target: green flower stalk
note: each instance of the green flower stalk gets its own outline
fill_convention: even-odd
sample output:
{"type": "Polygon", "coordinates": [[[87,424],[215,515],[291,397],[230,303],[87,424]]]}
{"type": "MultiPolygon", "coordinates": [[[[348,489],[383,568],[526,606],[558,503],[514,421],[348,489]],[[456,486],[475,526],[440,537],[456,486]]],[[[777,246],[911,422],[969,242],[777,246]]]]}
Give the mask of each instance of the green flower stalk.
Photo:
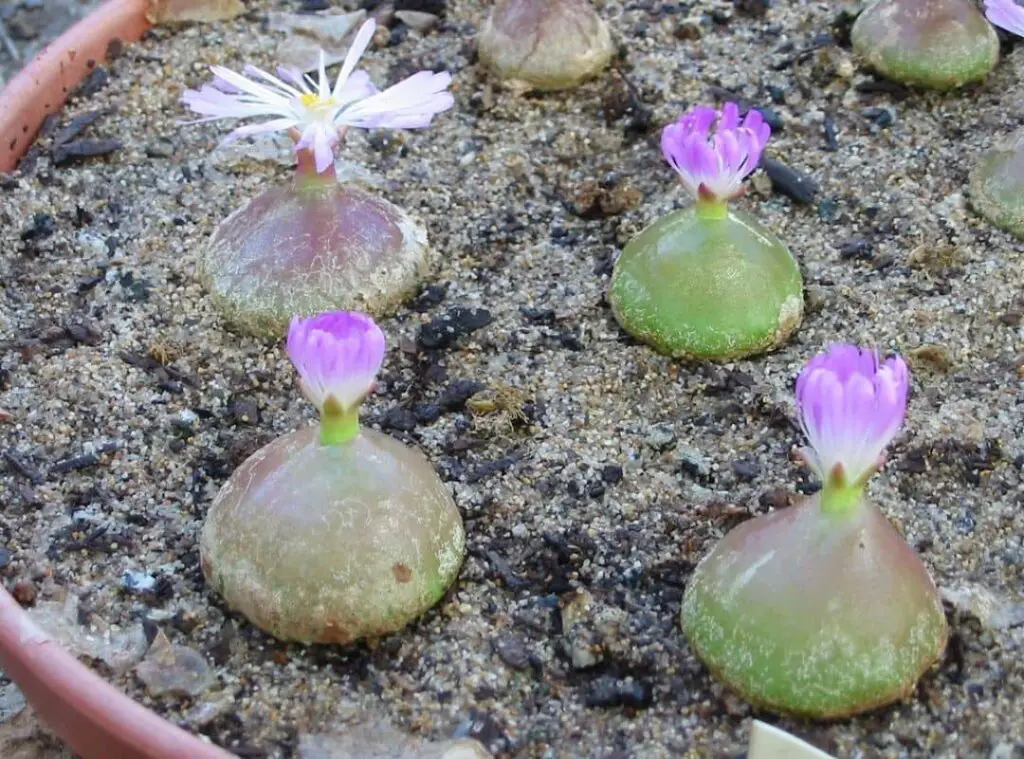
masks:
{"type": "Polygon", "coordinates": [[[286,346],[299,374],[302,389],[320,411],[320,423],[279,438],[251,456],[229,477],[210,508],[202,532],[200,548],[203,574],[229,606],[275,637],[309,643],[345,643],[398,631],[436,604],[455,580],[466,550],[462,519],[445,485],[422,454],[359,424],[359,407],[371,389],[385,352],[384,335],[369,316],[340,311],[306,319],[293,319],[286,346]]]}
{"type": "Polygon", "coordinates": [[[950,89],[983,79],[998,62],[999,46],[997,35],[972,0],[876,0],[858,16],[851,30],[851,41],[855,50],[874,69],[886,77],[906,84],[941,90],[950,89]]]}
{"type": "Polygon", "coordinates": [[[421,225],[396,206],[353,185],[338,184],[334,169],[335,154],[349,128],[422,128],[453,105],[449,74],[422,71],[383,91],[376,89],[366,71],[354,68],[372,40],[376,24],[370,19],[360,28],[333,84],[327,77],[322,53],[317,80],[282,67],[276,76],[251,66],[242,74],[220,66],[212,66],[213,82],[183,95],[183,102],[206,120],[268,116],[270,121],[238,127],[224,140],[283,130],[294,140],[299,168],[291,184],[269,189],[227,218],[216,230],[200,262],[200,275],[227,322],[241,332],[278,339],[284,332],[293,314],[306,314],[341,308],[362,310],[379,316],[392,313],[432,269],[434,258],[421,225]]]}
{"type": "Polygon", "coordinates": [[[662,152],[696,202],[692,207],[677,211],[651,225],[627,244],[615,266],[608,297],[619,324],[632,335],[670,356],[724,361],[763,352],[779,345],[800,325],[803,312],[803,284],[798,265],[782,242],[752,217],[729,206],[728,202],[744,192],[743,180],[756,169],[771,131],[759,112],[751,110],[741,122],[738,105],[728,102],[721,111],[698,106],[662,131],[662,152]]]}
{"type": "Polygon", "coordinates": [[[727,534],[697,567],[683,596],[682,625],[692,647],[715,675],[756,705],[775,711],[822,719],[845,717],[893,702],[910,694],[919,678],[942,654],[949,633],[938,592],[926,568],[877,507],[865,498],[866,481],[882,466],[882,451],[897,433],[905,413],[910,374],[899,356],[880,364],[875,352],[840,344],[810,362],[797,381],[797,396],[803,427],[810,443],[803,455],[824,483],[820,493],[799,505],[750,520],[727,534]]]}

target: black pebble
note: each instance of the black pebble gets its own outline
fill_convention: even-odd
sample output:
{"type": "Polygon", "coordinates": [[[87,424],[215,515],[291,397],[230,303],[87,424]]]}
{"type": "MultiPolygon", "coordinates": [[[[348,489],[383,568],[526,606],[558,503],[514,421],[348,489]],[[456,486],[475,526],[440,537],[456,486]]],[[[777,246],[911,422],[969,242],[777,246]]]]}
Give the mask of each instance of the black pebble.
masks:
{"type": "Polygon", "coordinates": [[[623,469],[620,465],[614,464],[608,464],[603,467],[601,474],[601,479],[608,484],[616,484],[623,479],[623,469]]]}
{"type": "Polygon", "coordinates": [[[258,405],[252,398],[240,397],[231,400],[228,406],[227,411],[230,418],[237,423],[249,425],[254,425],[258,423],[260,419],[258,405]]]}
{"type": "Polygon", "coordinates": [[[49,214],[40,212],[33,215],[31,225],[23,231],[20,236],[21,240],[26,241],[33,241],[43,239],[53,234],[56,228],[55,219],[49,214]]]}
{"type": "Polygon", "coordinates": [[[438,305],[445,299],[449,285],[445,284],[432,284],[427,286],[417,295],[412,304],[413,309],[420,312],[425,312],[438,305]]]}
{"type": "Polygon", "coordinates": [[[840,243],[839,248],[840,257],[844,260],[857,259],[870,259],[872,256],[872,247],[869,241],[860,237],[854,237],[847,239],[840,243]]]}
{"type": "Polygon", "coordinates": [[[732,462],[732,468],[734,473],[740,480],[747,481],[751,481],[757,478],[760,473],[760,466],[756,459],[751,456],[732,462]]]}
{"type": "Polygon", "coordinates": [[[412,410],[415,415],[418,422],[422,424],[431,424],[439,419],[441,414],[441,409],[439,405],[435,403],[416,404],[412,410]]]}
{"type": "Polygon", "coordinates": [[[61,144],[55,147],[52,153],[52,159],[55,166],[62,166],[74,161],[92,157],[108,155],[124,147],[119,139],[83,139],[61,144]]]}
{"type": "Polygon", "coordinates": [[[894,122],[895,118],[893,111],[890,109],[882,107],[873,107],[864,108],[861,112],[861,115],[874,123],[881,128],[885,128],[889,126],[894,122]]]}
{"type": "Polygon", "coordinates": [[[493,320],[491,313],[485,309],[462,307],[454,307],[443,315],[422,326],[418,336],[419,345],[428,350],[448,348],[460,338],[490,324],[493,320]]]}
{"type": "Polygon", "coordinates": [[[610,708],[624,706],[639,709],[646,709],[653,704],[653,690],[651,684],[641,681],[621,680],[611,677],[601,677],[590,684],[584,696],[584,702],[586,706],[594,708],[610,708]]]}
{"type": "Polygon", "coordinates": [[[88,98],[102,90],[109,82],[110,78],[108,73],[104,68],[96,66],[74,92],[73,96],[77,98],[88,98]]]}
{"type": "Polygon", "coordinates": [[[444,411],[451,412],[461,410],[472,396],[484,389],[485,385],[474,380],[461,379],[452,381],[442,392],[437,402],[444,411]]]}
{"type": "Polygon", "coordinates": [[[330,4],[329,0],[303,0],[299,9],[303,12],[315,12],[325,10],[329,8],[330,4]]]}
{"type": "Polygon", "coordinates": [[[774,189],[801,204],[809,204],[813,201],[817,191],[817,185],[811,178],[775,159],[764,156],[761,164],[772,183],[774,189]]]}
{"type": "Polygon", "coordinates": [[[415,415],[411,411],[400,406],[394,406],[386,412],[380,423],[382,428],[386,430],[388,429],[407,432],[414,430],[417,425],[417,420],[415,415]]]}

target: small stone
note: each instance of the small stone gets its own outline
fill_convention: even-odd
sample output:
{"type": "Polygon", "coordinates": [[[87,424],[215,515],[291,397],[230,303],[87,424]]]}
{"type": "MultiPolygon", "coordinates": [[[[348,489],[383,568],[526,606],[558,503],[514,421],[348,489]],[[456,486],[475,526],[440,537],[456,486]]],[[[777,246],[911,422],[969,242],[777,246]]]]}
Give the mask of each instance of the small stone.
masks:
{"type": "Polygon", "coordinates": [[[426,33],[435,28],[440,20],[439,17],[431,13],[427,13],[413,10],[395,10],[395,17],[404,24],[422,34],[426,33]]]}
{"type": "Polygon", "coordinates": [[[37,589],[34,583],[28,579],[23,579],[16,582],[12,591],[12,595],[18,603],[24,606],[32,605],[35,601],[37,594],[37,589]]]}
{"type": "Polygon", "coordinates": [[[983,627],[998,630],[1007,629],[1024,625],[1024,604],[998,594],[982,585],[974,584],[962,584],[954,587],[944,587],[940,590],[943,600],[950,604],[960,612],[976,617],[983,627]]]}
{"type": "Polygon", "coordinates": [[[398,406],[394,406],[387,411],[381,421],[381,428],[385,430],[394,430],[406,432],[414,430],[417,425],[417,419],[414,413],[408,409],[398,406]]]}
{"type": "Polygon", "coordinates": [[[5,547],[0,547],[0,569],[3,569],[11,563],[13,556],[13,554],[11,550],[5,547]]]}
{"type": "Polygon", "coordinates": [[[174,152],[174,145],[168,140],[164,139],[160,139],[147,144],[145,150],[147,157],[154,158],[169,158],[173,156],[174,152]]]}
{"type": "Polygon", "coordinates": [[[83,139],[64,143],[56,146],[52,152],[52,158],[55,166],[62,166],[88,158],[108,155],[115,152],[124,146],[119,139],[83,139]]]}
{"type": "Polygon", "coordinates": [[[801,204],[809,204],[813,202],[818,189],[816,183],[809,177],[779,161],[765,156],[761,164],[772,183],[773,188],[784,195],[801,204]]]}
{"type": "Polygon", "coordinates": [[[122,587],[128,592],[141,594],[152,591],[156,587],[157,581],[153,576],[147,573],[134,571],[127,571],[122,575],[121,582],[122,587]]]}
{"type": "Polygon", "coordinates": [[[686,446],[677,448],[675,456],[679,462],[681,470],[693,477],[700,479],[706,479],[710,474],[711,468],[707,458],[694,448],[686,446]]]}
{"type": "Polygon", "coordinates": [[[611,708],[623,706],[638,709],[647,709],[653,704],[653,688],[649,683],[632,679],[618,679],[608,676],[604,676],[594,681],[586,691],[584,695],[584,702],[587,707],[596,708],[611,708]]]}
{"type": "Polygon", "coordinates": [[[674,30],[674,35],[677,39],[684,40],[697,40],[701,38],[703,34],[703,26],[701,16],[691,16],[681,20],[676,26],[674,30]]]}
{"type": "Polygon", "coordinates": [[[760,466],[756,458],[751,456],[732,462],[732,469],[737,478],[743,481],[749,482],[757,478],[760,473],[760,466]]]}
{"type": "Polygon", "coordinates": [[[480,308],[454,307],[443,315],[434,319],[421,327],[416,341],[425,349],[432,350],[441,350],[449,347],[462,337],[470,334],[490,324],[493,320],[491,313],[485,309],[480,308]]]}
{"type": "Polygon", "coordinates": [[[138,664],[135,671],[140,680],[145,684],[148,693],[152,696],[170,695],[175,696],[198,696],[212,684],[213,676],[203,656],[193,649],[184,646],[172,645],[161,630],[153,641],[143,661],[138,664]]]}
{"type": "Polygon", "coordinates": [[[872,256],[872,246],[869,241],[861,237],[853,237],[840,242],[839,249],[840,258],[844,260],[855,259],[869,260],[872,256]]]}
{"type": "Polygon", "coordinates": [[[673,427],[667,423],[659,423],[651,426],[648,430],[645,440],[648,446],[657,451],[663,451],[671,449],[677,441],[677,437],[673,427]]]}
{"type": "Polygon", "coordinates": [[[623,476],[623,470],[622,466],[615,464],[610,464],[603,467],[601,473],[601,477],[602,481],[610,485],[616,484],[622,480],[623,476]]]}
{"type": "Polygon", "coordinates": [[[258,405],[255,400],[245,397],[233,397],[228,406],[227,412],[232,421],[239,424],[254,425],[259,423],[260,417],[258,405]]]}
{"type": "Polygon", "coordinates": [[[521,638],[511,633],[502,633],[493,641],[492,646],[499,658],[507,665],[517,670],[528,670],[531,666],[531,658],[521,638]]]}

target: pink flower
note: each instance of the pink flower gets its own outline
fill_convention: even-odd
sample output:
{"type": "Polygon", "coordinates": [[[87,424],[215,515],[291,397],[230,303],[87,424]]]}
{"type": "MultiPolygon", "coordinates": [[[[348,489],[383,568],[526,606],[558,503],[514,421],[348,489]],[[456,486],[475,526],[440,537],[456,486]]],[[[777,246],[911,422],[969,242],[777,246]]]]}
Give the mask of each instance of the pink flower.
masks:
{"type": "Polygon", "coordinates": [[[882,452],[898,432],[905,415],[909,385],[909,372],[902,358],[895,356],[880,364],[877,352],[851,345],[833,345],[824,353],[811,360],[799,376],[796,387],[796,393],[802,425],[810,446],[802,452],[818,476],[827,483],[831,481],[841,486],[862,485],[880,466],[882,452]]]}
{"type": "Polygon", "coordinates": [[[422,71],[381,92],[373,85],[366,71],[354,69],[368,46],[375,30],[375,22],[371,19],[363,24],[356,36],[332,88],[327,76],[322,50],[317,81],[294,70],[279,69],[277,77],[255,67],[247,66],[243,75],[221,66],[210,67],[215,79],[198,90],[187,90],[181,101],[206,121],[229,118],[273,117],[268,121],[239,127],[229,134],[226,141],[266,132],[295,130],[300,135],[295,147],[313,151],[317,172],[323,172],[333,164],[335,150],[345,129],[350,126],[365,128],[420,128],[429,125],[433,116],[452,107],[455,101],[447,89],[451,82],[451,74],[422,71]]]}
{"type": "Polygon", "coordinates": [[[1024,8],[1013,0],[985,0],[985,12],[988,19],[991,23],[1019,36],[1024,37],[1024,8]]]}
{"type": "Polygon", "coordinates": [[[293,317],[289,327],[286,349],[299,375],[303,392],[322,414],[326,408],[332,413],[346,414],[354,411],[369,393],[382,363],[385,350],[385,335],[370,317],[359,312],[327,312],[310,318],[293,317]]]}
{"type": "Polygon", "coordinates": [[[721,111],[699,106],[684,114],[678,122],[666,126],[662,133],[661,145],[663,154],[679,175],[683,184],[695,197],[726,202],[742,193],[742,181],[757,167],[770,134],[770,129],[758,111],[751,109],[741,123],[736,103],[726,103],[721,111]]]}

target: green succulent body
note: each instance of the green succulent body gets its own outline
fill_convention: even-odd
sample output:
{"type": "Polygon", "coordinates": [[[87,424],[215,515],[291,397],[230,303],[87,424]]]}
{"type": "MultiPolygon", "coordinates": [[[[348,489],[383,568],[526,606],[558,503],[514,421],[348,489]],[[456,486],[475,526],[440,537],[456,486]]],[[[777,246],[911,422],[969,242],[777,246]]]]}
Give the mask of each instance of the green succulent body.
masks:
{"type": "Polygon", "coordinates": [[[851,41],[854,48],[872,68],[889,78],[906,84],[941,90],[953,88],[983,79],[997,63],[999,55],[998,36],[971,0],[877,0],[861,13],[851,30],[851,41]]]}
{"type": "Polygon", "coordinates": [[[466,550],[462,519],[448,491],[426,458],[419,452],[373,430],[363,430],[344,444],[321,445],[318,425],[280,437],[251,456],[232,475],[219,492],[206,517],[199,546],[204,575],[229,606],[275,637],[309,643],[345,643],[398,631],[436,604],[456,578],[466,550]]]}
{"type": "Polygon", "coordinates": [[[941,655],[949,632],[938,593],[924,565],[874,505],[861,502],[846,515],[826,514],[815,499],[748,521],[729,533],[696,568],[683,597],[682,626],[693,649],[716,676],[752,703],[777,712],[822,719],[845,717],[896,701],[911,693],[918,679],[941,655]]]}
{"type": "Polygon", "coordinates": [[[652,224],[627,244],[615,266],[608,295],[613,311],[623,329],[661,352],[678,358],[699,358],[722,361],[759,353],[779,346],[800,324],[803,311],[803,284],[798,265],[783,243],[748,214],[732,208],[719,217],[702,214],[693,207],[674,212],[652,224]]]}
{"type": "Polygon", "coordinates": [[[1024,241],[1024,130],[1021,130],[981,157],[972,171],[969,182],[972,206],[993,224],[1024,241]]]}

